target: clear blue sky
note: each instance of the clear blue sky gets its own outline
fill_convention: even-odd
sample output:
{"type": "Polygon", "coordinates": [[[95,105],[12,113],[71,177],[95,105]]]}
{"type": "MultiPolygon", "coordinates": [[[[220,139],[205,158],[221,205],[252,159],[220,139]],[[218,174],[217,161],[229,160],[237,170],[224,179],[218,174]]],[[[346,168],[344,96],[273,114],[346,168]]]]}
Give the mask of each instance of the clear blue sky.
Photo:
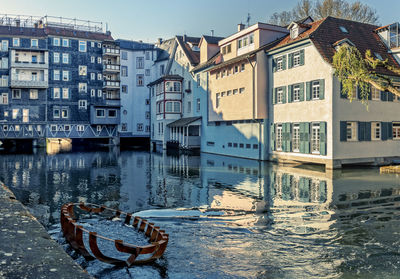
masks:
{"type": "MultiPolygon", "coordinates": [[[[210,35],[213,28],[215,36],[226,36],[235,32],[237,24],[246,21],[248,12],[251,16],[250,24],[257,22],[266,22],[273,13],[292,9],[298,1],[294,0],[165,0],[149,0],[145,1],[131,0],[0,0],[1,13],[44,16],[42,15],[61,16],[96,21],[107,23],[115,39],[119,38],[137,40],[142,40],[146,42],[155,42],[157,38],[169,38],[175,35],[184,34],[193,36],[210,35]]],[[[380,24],[384,25],[399,21],[400,0],[361,0],[378,11],[380,24]]]]}

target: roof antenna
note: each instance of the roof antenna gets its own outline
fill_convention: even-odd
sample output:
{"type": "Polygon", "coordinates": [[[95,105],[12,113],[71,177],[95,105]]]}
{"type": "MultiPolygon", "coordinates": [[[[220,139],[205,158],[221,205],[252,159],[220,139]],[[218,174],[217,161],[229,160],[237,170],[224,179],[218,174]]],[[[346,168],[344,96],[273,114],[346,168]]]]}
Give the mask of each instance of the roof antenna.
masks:
{"type": "Polygon", "coordinates": [[[214,37],[214,30],[211,30],[211,36],[214,37]]]}
{"type": "Polygon", "coordinates": [[[247,20],[247,25],[249,28],[249,23],[251,18],[250,15],[250,13],[248,13],[247,18],[246,22],[247,20]]]}

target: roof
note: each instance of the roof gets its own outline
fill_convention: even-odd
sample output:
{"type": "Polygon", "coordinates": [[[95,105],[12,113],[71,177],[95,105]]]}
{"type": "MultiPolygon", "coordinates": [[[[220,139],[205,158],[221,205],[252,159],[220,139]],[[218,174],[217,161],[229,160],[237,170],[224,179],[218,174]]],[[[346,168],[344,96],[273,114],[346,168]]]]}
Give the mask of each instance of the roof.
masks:
{"type": "Polygon", "coordinates": [[[201,38],[184,36],[176,36],[176,38],[179,44],[183,50],[191,65],[196,65],[199,63],[200,59],[200,51],[193,51],[191,48],[187,43],[191,43],[197,45],[200,41],[201,38]]]}
{"type": "Polygon", "coordinates": [[[105,33],[81,31],[72,29],[61,28],[51,27],[45,27],[44,29],[47,35],[59,36],[70,37],[75,37],[85,39],[97,40],[101,41],[106,40],[113,40],[113,39],[110,32],[105,33]]]}
{"type": "Polygon", "coordinates": [[[0,34],[3,35],[25,36],[34,37],[46,37],[45,29],[41,28],[22,27],[10,26],[0,25],[0,34]]]}
{"type": "Polygon", "coordinates": [[[203,63],[198,65],[192,69],[192,72],[197,72],[201,70],[205,69],[216,64],[221,57],[222,56],[220,52],[218,51],[215,55],[210,58],[210,59],[203,63]]]}
{"type": "Polygon", "coordinates": [[[189,117],[185,118],[182,118],[166,125],[169,127],[179,127],[186,126],[196,121],[201,119],[203,117],[189,117]]]}
{"type": "MultiPolygon", "coordinates": [[[[342,40],[346,39],[352,42],[364,57],[366,51],[370,49],[372,53],[379,53],[384,60],[388,58],[388,62],[391,66],[400,67],[392,55],[388,53],[388,50],[376,32],[377,26],[369,24],[353,21],[331,17],[327,17],[318,21],[310,23],[310,28],[299,35],[297,38],[293,39],[288,35],[278,44],[271,49],[273,50],[304,39],[310,39],[313,43],[325,61],[332,64],[333,58],[335,52],[334,44],[342,40]],[[343,33],[340,29],[341,25],[347,29],[348,33],[343,33]]],[[[388,75],[394,75],[394,73],[383,67],[378,67],[375,71],[376,73],[388,75]]]]}
{"type": "Polygon", "coordinates": [[[217,42],[221,40],[225,38],[223,37],[217,37],[213,36],[203,35],[202,37],[207,43],[212,44],[217,44],[219,43],[217,42]]]}
{"type": "Polygon", "coordinates": [[[165,80],[183,80],[183,78],[181,76],[177,75],[165,75],[152,82],[147,85],[148,86],[152,86],[161,82],[165,80]]]}
{"type": "Polygon", "coordinates": [[[119,44],[121,49],[134,50],[150,50],[154,49],[154,44],[145,43],[141,42],[128,40],[118,39],[119,40],[115,40],[120,43],[119,44]]]}

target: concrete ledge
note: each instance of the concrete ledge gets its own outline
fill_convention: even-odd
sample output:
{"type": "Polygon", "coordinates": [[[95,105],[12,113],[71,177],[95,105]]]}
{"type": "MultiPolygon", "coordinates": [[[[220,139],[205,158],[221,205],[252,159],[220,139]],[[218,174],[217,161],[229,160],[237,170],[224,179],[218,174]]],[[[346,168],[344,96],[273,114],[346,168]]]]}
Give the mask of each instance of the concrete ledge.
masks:
{"type": "Polygon", "coordinates": [[[13,193],[0,181],[0,278],[93,278],[82,270],[80,266],[68,255],[64,251],[54,240],[52,240],[44,228],[15,197],[13,193]]]}

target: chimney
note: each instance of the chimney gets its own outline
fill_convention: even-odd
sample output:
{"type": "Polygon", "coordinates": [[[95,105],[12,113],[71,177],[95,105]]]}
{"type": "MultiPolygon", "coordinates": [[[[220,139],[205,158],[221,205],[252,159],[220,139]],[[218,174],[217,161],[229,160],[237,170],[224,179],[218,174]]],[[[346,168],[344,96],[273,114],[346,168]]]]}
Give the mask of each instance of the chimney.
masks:
{"type": "Polygon", "coordinates": [[[16,27],[20,27],[20,20],[18,19],[15,21],[16,27]]]}
{"type": "Polygon", "coordinates": [[[183,41],[186,42],[187,38],[185,33],[183,36],[183,41]]]}
{"type": "Polygon", "coordinates": [[[158,45],[161,45],[163,41],[162,38],[158,38],[158,45]]]}
{"type": "Polygon", "coordinates": [[[238,25],[238,29],[237,27],[238,31],[237,29],[238,32],[244,29],[245,27],[245,25],[241,23],[239,24],[238,25]]]}

